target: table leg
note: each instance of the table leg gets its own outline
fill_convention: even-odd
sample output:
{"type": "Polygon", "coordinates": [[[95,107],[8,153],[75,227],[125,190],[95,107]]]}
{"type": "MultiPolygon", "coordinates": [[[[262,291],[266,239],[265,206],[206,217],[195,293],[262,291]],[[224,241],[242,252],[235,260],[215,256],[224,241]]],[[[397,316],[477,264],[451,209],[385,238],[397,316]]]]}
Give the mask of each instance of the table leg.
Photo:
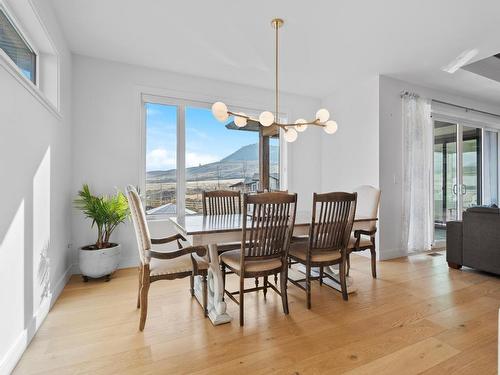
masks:
{"type": "MultiPolygon", "coordinates": [[[[208,316],[214,325],[224,324],[229,322],[233,319],[226,311],[226,304],[223,300],[223,284],[222,273],[220,269],[219,259],[216,244],[212,244],[208,246],[209,248],[209,267],[207,284],[208,282],[208,316]]],[[[202,292],[201,277],[195,277],[195,295],[198,301],[202,302],[202,292]]]]}

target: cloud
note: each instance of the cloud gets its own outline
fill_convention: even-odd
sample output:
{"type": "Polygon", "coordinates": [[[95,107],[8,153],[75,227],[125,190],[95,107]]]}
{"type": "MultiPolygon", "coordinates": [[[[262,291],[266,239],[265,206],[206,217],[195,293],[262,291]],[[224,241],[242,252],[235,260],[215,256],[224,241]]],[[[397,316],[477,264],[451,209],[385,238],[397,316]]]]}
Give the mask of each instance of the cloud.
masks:
{"type": "MultiPolygon", "coordinates": [[[[155,170],[168,170],[176,168],[176,158],[175,151],[171,151],[161,148],[156,148],[147,153],[146,158],[146,168],[148,171],[155,170]]],[[[215,155],[192,152],[186,152],[186,167],[193,167],[219,161],[221,158],[215,155]]]]}
{"type": "Polygon", "coordinates": [[[154,149],[147,153],[146,158],[146,168],[148,171],[155,170],[167,170],[176,168],[176,163],[175,152],[168,151],[165,149],[154,149]]]}

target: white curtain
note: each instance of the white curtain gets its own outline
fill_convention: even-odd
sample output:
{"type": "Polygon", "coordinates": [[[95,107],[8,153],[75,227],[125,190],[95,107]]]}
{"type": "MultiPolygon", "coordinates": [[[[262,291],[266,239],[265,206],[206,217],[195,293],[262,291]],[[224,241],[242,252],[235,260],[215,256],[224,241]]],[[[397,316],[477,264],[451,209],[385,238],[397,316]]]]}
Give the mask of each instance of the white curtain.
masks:
{"type": "Polygon", "coordinates": [[[484,161],[483,172],[484,179],[483,196],[483,204],[489,205],[494,204],[498,205],[498,141],[496,132],[485,130],[483,144],[484,144],[483,157],[484,161]]]}
{"type": "Polygon", "coordinates": [[[402,97],[403,129],[403,166],[404,170],[403,179],[403,248],[410,252],[428,250],[432,244],[432,191],[433,129],[431,117],[431,101],[412,94],[407,94],[402,97]]]}

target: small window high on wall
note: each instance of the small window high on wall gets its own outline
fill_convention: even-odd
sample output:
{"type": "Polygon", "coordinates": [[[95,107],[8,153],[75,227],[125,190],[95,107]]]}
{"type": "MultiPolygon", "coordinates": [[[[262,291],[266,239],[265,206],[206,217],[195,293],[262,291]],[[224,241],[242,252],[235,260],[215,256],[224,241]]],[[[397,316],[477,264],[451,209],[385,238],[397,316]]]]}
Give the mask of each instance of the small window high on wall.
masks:
{"type": "Polygon", "coordinates": [[[0,6],[0,48],[12,61],[18,68],[22,75],[35,84],[37,80],[36,64],[37,56],[26,40],[8,16],[4,10],[0,6]]]}

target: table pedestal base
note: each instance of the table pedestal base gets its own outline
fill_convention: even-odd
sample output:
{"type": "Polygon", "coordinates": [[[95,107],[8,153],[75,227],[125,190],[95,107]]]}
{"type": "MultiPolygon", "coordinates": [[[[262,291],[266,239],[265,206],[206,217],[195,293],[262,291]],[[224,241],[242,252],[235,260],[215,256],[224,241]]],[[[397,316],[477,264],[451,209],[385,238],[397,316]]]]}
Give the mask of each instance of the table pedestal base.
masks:
{"type": "MultiPolygon", "coordinates": [[[[223,288],[223,283],[222,274],[218,260],[217,245],[209,245],[209,257],[210,261],[209,265],[207,282],[208,290],[208,302],[207,300],[208,317],[214,325],[218,325],[230,322],[232,318],[226,311],[226,303],[222,299],[224,291],[223,288]]],[[[203,300],[202,287],[202,283],[201,276],[195,276],[194,288],[195,296],[201,305],[203,300]]]]}

